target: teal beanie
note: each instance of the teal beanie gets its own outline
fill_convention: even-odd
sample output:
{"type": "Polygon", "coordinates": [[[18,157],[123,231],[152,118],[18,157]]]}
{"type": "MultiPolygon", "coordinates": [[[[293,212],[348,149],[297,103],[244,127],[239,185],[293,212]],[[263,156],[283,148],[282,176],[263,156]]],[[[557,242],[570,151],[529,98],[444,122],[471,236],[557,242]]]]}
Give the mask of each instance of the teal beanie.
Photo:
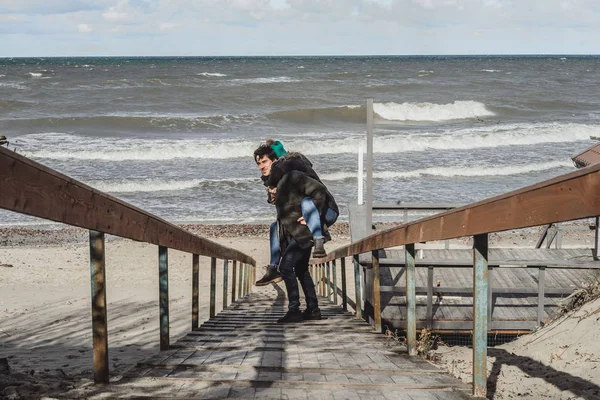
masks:
{"type": "Polygon", "coordinates": [[[279,158],[287,154],[287,152],[284,148],[282,143],[280,141],[276,141],[270,146],[278,158],[279,158]]]}

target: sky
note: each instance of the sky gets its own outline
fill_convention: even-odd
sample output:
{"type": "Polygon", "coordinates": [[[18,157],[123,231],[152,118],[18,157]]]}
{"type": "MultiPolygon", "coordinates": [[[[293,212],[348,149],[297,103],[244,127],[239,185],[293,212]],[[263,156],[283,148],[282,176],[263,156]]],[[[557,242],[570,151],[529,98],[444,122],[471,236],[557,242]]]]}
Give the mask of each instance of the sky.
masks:
{"type": "Polygon", "coordinates": [[[236,56],[317,55],[421,55],[476,54],[600,54],[600,0],[0,0],[0,57],[40,56],[236,56]]]}

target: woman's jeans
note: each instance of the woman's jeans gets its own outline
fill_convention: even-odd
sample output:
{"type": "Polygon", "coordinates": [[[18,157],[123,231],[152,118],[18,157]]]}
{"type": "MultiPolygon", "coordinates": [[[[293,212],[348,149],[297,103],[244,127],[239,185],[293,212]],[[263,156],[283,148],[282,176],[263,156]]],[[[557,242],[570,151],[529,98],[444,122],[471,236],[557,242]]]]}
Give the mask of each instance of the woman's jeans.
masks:
{"type": "MultiPolygon", "coordinates": [[[[319,212],[311,197],[305,197],[301,203],[302,215],[314,239],[323,237],[321,221],[319,212]]],[[[278,235],[278,229],[277,222],[273,222],[270,227],[270,265],[278,265],[281,253],[278,235]]],[[[333,209],[328,208],[325,214],[325,222],[329,228],[331,226],[336,222],[338,215],[333,209]]]]}

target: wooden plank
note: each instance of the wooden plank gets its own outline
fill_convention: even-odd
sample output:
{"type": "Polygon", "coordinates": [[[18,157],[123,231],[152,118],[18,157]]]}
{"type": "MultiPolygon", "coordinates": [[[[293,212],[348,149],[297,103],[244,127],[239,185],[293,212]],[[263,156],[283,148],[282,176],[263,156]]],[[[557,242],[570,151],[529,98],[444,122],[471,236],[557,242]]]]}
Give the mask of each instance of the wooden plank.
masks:
{"type": "Polygon", "coordinates": [[[511,192],[406,224],[374,234],[362,240],[343,247],[331,252],[325,261],[367,252],[381,248],[387,248],[411,243],[428,242],[529,227],[592,217],[600,214],[600,164],[598,164],[511,192]]]}
{"type": "Polygon", "coordinates": [[[132,205],[93,188],[45,166],[4,148],[0,148],[0,208],[51,220],[57,222],[106,233],[134,240],[180,250],[185,252],[224,259],[236,260],[255,265],[255,260],[249,256],[196,235],[132,205]]]}

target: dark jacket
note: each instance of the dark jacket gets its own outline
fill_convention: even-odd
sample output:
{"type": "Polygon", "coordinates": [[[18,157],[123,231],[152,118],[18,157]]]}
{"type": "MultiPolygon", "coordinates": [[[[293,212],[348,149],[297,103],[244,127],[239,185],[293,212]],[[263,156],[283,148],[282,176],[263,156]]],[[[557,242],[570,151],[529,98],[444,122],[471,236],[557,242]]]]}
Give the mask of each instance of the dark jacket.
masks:
{"type": "MultiPolygon", "coordinates": [[[[291,171],[297,171],[305,173],[309,177],[322,184],[323,184],[319,177],[312,167],[312,163],[303,155],[301,153],[291,152],[276,161],[272,164],[270,175],[263,180],[266,187],[276,187],[284,175],[291,171]]],[[[319,207],[320,214],[323,218],[325,211],[329,208],[339,214],[339,209],[332,194],[326,189],[326,200],[322,207],[319,207]]]]}
{"type": "Polygon", "coordinates": [[[312,246],[312,234],[307,226],[299,223],[297,220],[302,216],[301,205],[301,201],[306,197],[311,197],[318,209],[323,213],[327,206],[328,196],[328,191],[324,185],[303,172],[295,170],[292,170],[287,173],[277,182],[270,182],[277,184],[277,192],[275,196],[275,204],[277,211],[277,216],[286,233],[296,240],[299,246],[304,249],[308,248],[312,246]]]}

